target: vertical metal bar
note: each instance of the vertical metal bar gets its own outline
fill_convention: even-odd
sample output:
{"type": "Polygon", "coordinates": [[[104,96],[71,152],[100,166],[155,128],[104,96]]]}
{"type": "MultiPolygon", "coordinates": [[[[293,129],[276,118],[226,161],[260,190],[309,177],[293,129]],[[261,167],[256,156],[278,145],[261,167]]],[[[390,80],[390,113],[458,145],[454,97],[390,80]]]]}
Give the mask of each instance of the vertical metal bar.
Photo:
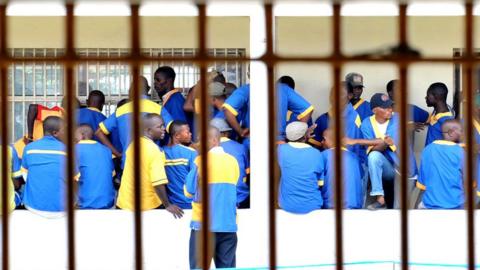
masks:
{"type": "MultiPolygon", "coordinates": [[[[474,190],[473,192],[475,174],[473,173],[474,167],[474,148],[473,125],[473,84],[474,62],[470,61],[465,63],[466,68],[464,70],[466,87],[465,85],[465,95],[466,105],[465,109],[466,137],[466,180],[467,228],[467,238],[468,270],[475,270],[475,233],[474,228],[475,224],[474,213],[474,190]]],[[[471,0],[465,0],[465,10],[466,14],[465,19],[465,46],[466,50],[465,55],[466,60],[474,60],[475,57],[473,49],[473,35],[474,31],[473,4],[471,0]]]]}
{"type": "Polygon", "coordinates": [[[139,79],[139,63],[135,60],[140,57],[140,41],[139,4],[133,2],[130,7],[131,9],[130,25],[131,29],[131,54],[132,60],[131,64],[133,79],[132,78],[133,96],[131,97],[133,100],[133,115],[132,119],[133,135],[134,171],[134,211],[135,259],[135,268],[139,270],[143,269],[143,260],[142,256],[143,252],[142,226],[141,205],[141,166],[140,168],[141,160],[140,131],[141,126],[140,123],[140,98],[139,79]]]}
{"type": "MultiPolygon", "coordinates": [[[[336,103],[334,107],[335,123],[334,127],[335,139],[335,178],[335,234],[336,256],[336,270],[343,270],[343,189],[341,139],[343,132],[341,118],[342,112],[340,106],[340,87],[342,87],[340,83],[341,79],[341,62],[337,61],[333,63],[334,74],[334,95],[336,103]]],[[[333,6],[333,25],[332,23],[333,31],[333,57],[341,57],[341,18],[340,16],[341,4],[335,3],[333,6]]]]}
{"type": "Polygon", "coordinates": [[[67,230],[68,262],[68,269],[75,270],[76,266],[75,255],[75,234],[74,189],[74,171],[73,167],[74,157],[74,145],[73,141],[74,131],[74,112],[73,108],[74,104],[74,78],[75,42],[74,25],[75,21],[74,16],[74,3],[70,0],[66,0],[66,25],[65,30],[66,44],[66,64],[65,62],[66,70],[66,112],[65,116],[67,129],[66,128],[67,172],[66,176],[67,182],[67,230]]]}
{"type": "Polygon", "coordinates": [[[1,106],[0,110],[1,128],[1,166],[2,170],[1,175],[1,188],[2,190],[1,195],[2,231],[2,270],[8,270],[10,261],[9,254],[9,217],[8,209],[9,205],[8,198],[8,181],[11,181],[8,176],[8,170],[11,170],[8,166],[8,129],[7,125],[8,103],[7,98],[8,84],[7,80],[8,72],[8,58],[7,49],[6,4],[2,3],[0,6],[0,57],[3,61],[0,62],[0,81],[1,87],[0,92],[1,106]]]}
{"type": "MultiPolygon", "coordinates": [[[[269,211],[268,215],[269,223],[269,263],[270,269],[275,269],[277,264],[277,255],[276,224],[276,205],[277,200],[276,195],[277,178],[276,171],[276,142],[277,132],[276,121],[269,121],[268,130],[268,154],[269,188],[268,192],[269,200],[269,211]]],[[[275,86],[274,79],[275,55],[273,49],[273,5],[269,2],[264,5],[266,32],[266,53],[264,57],[267,68],[267,82],[268,104],[268,115],[269,119],[276,119],[276,109],[277,107],[275,86]]]]}
{"type": "Polygon", "coordinates": [[[202,212],[202,228],[201,245],[202,255],[201,264],[203,269],[209,269],[210,259],[209,261],[210,245],[210,226],[209,228],[210,220],[209,214],[210,208],[210,199],[208,179],[209,179],[208,162],[208,150],[207,141],[209,120],[210,116],[208,112],[209,105],[208,101],[206,76],[207,58],[206,40],[207,36],[206,29],[207,24],[206,11],[206,5],[202,3],[197,5],[198,11],[199,13],[197,26],[198,28],[198,42],[199,52],[197,56],[199,60],[200,68],[200,96],[202,107],[201,105],[200,123],[201,145],[200,150],[202,155],[201,164],[201,176],[202,212]]]}
{"type": "MultiPolygon", "coordinates": [[[[409,266],[408,260],[409,256],[408,251],[408,182],[408,167],[409,163],[408,160],[409,153],[408,142],[409,134],[408,136],[407,121],[408,114],[407,107],[408,94],[407,87],[407,78],[408,67],[405,63],[399,66],[400,83],[399,92],[400,109],[399,107],[400,121],[400,198],[401,230],[401,266],[402,270],[408,270],[409,266]]],[[[407,43],[407,4],[399,4],[399,11],[398,23],[399,35],[399,43],[401,47],[406,47],[407,43]]]]}

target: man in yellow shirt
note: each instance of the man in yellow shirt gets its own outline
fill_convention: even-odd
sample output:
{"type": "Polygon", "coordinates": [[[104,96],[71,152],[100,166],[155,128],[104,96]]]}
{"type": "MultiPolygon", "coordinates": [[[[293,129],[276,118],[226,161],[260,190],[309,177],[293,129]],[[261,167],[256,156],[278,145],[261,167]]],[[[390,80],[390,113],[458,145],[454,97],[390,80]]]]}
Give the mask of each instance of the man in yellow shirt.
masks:
{"type": "MultiPolygon", "coordinates": [[[[148,210],[158,208],[163,205],[166,210],[173,214],[175,218],[182,218],[183,212],[176,204],[170,204],[166,191],[166,185],[168,182],[165,171],[165,154],[154,141],[162,139],[165,135],[165,128],[163,120],[160,115],[153,113],[149,113],[143,116],[143,135],[140,139],[140,150],[141,160],[140,164],[141,174],[141,210],[148,210]]],[[[124,171],[122,177],[117,202],[117,206],[122,209],[134,210],[134,165],[133,142],[127,147],[124,171]]]]}

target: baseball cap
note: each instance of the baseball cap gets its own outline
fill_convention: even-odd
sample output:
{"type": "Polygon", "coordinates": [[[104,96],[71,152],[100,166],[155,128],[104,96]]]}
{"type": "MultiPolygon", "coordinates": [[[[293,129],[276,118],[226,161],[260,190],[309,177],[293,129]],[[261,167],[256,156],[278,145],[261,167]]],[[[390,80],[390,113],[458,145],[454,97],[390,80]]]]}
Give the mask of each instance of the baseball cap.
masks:
{"type": "Polygon", "coordinates": [[[221,132],[231,131],[232,129],[227,123],[224,119],[220,118],[214,118],[210,121],[210,125],[216,128],[221,132]]]}
{"type": "Polygon", "coordinates": [[[210,83],[208,87],[208,92],[210,96],[220,96],[225,95],[225,87],[222,83],[216,82],[212,82],[214,83],[210,83]]]}
{"type": "Polygon", "coordinates": [[[298,121],[294,121],[287,125],[286,130],[286,136],[289,141],[296,141],[301,138],[305,135],[308,129],[308,127],[307,123],[302,122],[298,121]]]}
{"type": "Polygon", "coordinates": [[[363,81],[363,77],[361,74],[357,73],[350,73],[346,75],[345,80],[348,83],[353,87],[364,87],[363,81]]]}
{"type": "Polygon", "coordinates": [[[390,108],[393,106],[393,102],[389,97],[388,95],[381,93],[377,93],[373,95],[370,101],[370,106],[372,110],[377,107],[386,108],[390,108]]]}

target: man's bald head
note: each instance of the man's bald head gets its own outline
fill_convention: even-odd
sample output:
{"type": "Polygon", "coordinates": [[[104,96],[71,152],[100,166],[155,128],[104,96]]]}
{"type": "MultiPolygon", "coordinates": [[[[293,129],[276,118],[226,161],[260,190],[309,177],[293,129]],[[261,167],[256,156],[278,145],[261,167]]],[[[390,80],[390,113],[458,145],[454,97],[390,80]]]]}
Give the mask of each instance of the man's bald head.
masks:
{"type": "Polygon", "coordinates": [[[221,135],[221,133],[219,129],[213,126],[210,126],[208,130],[208,143],[209,149],[220,145],[221,135]]]}
{"type": "Polygon", "coordinates": [[[60,140],[63,139],[64,122],[63,119],[57,116],[49,116],[43,121],[43,125],[44,135],[47,136],[53,136],[60,140]]]}
{"type": "Polygon", "coordinates": [[[165,134],[165,128],[163,119],[159,114],[153,113],[146,113],[142,118],[143,131],[144,135],[145,136],[153,140],[159,140],[164,138],[165,134]]]}
{"type": "Polygon", "coordinates": [[[444,139],[448,141],[455,142],[457,143],[461,141],[463,137],[463,129],[461,124],[458,120],[454,119],[452,119],[445,121],[442,125],[442,131],[444,139]]]}

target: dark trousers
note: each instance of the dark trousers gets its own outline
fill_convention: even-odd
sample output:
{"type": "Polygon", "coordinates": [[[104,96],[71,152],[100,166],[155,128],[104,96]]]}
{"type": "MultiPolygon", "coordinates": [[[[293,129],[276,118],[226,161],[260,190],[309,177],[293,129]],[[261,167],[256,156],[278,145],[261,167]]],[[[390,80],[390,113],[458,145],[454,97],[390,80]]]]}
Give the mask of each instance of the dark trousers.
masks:
{"type": "MultiPolygon", "coordinates": [[[[228,233],[217,232],[213,232],[212,234],[210,245],[212,247],[212,251],[208,253],[208,260],[210,263],[212,258],[213,258],[216,268],[236,268],[236,258],[237,236],[236,232],[228,233]]],[[[197,252],[197,248],[200,243],[201,233],[203,232],[199,231],[191,230],[191,234],[189,244],[189,253],[190,269],[202,269],[201,260],[202,262],[201,252],[197,252]]]]}

